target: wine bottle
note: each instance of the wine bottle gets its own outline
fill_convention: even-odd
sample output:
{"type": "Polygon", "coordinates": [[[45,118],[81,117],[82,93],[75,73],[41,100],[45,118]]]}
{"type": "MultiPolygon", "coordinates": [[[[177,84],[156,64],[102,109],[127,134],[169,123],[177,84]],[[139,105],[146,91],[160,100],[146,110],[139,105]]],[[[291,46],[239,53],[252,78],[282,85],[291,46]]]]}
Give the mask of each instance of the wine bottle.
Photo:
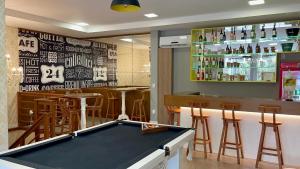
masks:
{"type": "Polygon", "coordinates": [[[245,33],[244,28],[242,28],[241,35],[241,39],[244,40],[245,39],[244,35],[245,33]]]}
{"type": "Polygon", "coordinates": [[[230,40],[234,40],[234,39],[233,26],[231,29],[230,36],[230,40]]]}
{"type": "Polygon", "coordinates": [[[245,26],[244,34],[243,35],[244,39],[247,39],[247,31],[245,26]]]}
{"type": "Polygon", "coordinates": [[[200,69],[198,69],[196,74],[197,78],[197,80],[200,80],[201,76],[200,71],[200,69]]]}
{"type": "Polygon", "coordinates": [[[214,42],[215,41],[214,37],[215,38],[214,32],[212,28],[211,35],[211,42],[214,42]]]}
{"type": "Polygon", "coordinates": [[[212,58],[212,67],[215,68],[216,66],[216,62],[215,58],[212,58]]]}
{"type": "Polygon", "coordinates": [[[223,39],[221,40],[226,41],[226,33],[224,28],[223,39]]]}
{"type": "Polygon", "coordinates": [[[208,68],[209,66],[209,61],[207,57],[205,59],[205,67],[208,68]]]}
{"type": "Polygon", "coordinates": [[[255,39],[256,38],[255,25],[253,25],[251,30],[250,35],[251,39],[255,39]]]}
{"type": "Polygon", "coordinates": [[[277,36],[276,24],[275,22],[272,30],[272,37],[274,38],[278,37],[277,36]]]}
{"type": "Polygon", "coordinates": [[[203,37],[201,33],[199,36],[199,42],[202,42],[203,41],[203,37]]]}
{"type": "Polygon", "coordinates": [[[265,27],[263,24],[261,31],[261,38],[266,38],[266,34],[265,27]]]}
{"type": "Polygon", "coordinates": [[[201,80],[205,80],[205,75],[204,70],[201,70],[201,80]]]}
{"type": "Polygon", "coordinates": [[[201,57],[198,57],[198,69],[201,69],[201,57]]]}
{"type": "Polygon", "coordinates": [[[205,67],[205,57],[202,57],[202,69],[206,68],[205,67]]]}
{"type": "Polygon", "coordinates": [[[227,44],[226,50],[226,54],[230,54],[229,50],[229,46],[227,44]]]}
{"type": "Polygon", "coordinates": [[[234,40],[236,40],[236,31],[234,26],[233,39],[234,40]]]}
{"type": "Polygon", "coordinates": [[[220,41],[223,42],[224,41],[223,38],[224,36],[222,28],[219,36],[220,41]]]}
{"type": "Polygon", "coordinates": [[[204,79],[207,80],[209,80],[208,70],[206,70],[205,73],[204,79]]]}
{"type": "Polygon", "coordinates": [[[256,46],[256,53],[261,53],[261,49],[258,43],[256,46]]]}

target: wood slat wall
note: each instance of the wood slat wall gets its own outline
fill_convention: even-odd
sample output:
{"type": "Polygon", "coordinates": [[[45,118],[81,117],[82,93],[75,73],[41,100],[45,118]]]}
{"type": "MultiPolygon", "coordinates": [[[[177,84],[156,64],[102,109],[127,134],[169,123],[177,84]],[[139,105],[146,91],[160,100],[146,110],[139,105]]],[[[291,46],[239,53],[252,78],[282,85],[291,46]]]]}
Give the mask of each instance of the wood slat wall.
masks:
{"type": "Polygon", "coordinates": [[[164,95],[168,95],[172,93],[172,79],[173,59],[172,61],[173,54],[173,50],[169,48],[159,48],[158,53],[158,103],[158,122],[162,124],[167,124],[168,122],[168,115],[165,108],[164,103],[164,95]]]}

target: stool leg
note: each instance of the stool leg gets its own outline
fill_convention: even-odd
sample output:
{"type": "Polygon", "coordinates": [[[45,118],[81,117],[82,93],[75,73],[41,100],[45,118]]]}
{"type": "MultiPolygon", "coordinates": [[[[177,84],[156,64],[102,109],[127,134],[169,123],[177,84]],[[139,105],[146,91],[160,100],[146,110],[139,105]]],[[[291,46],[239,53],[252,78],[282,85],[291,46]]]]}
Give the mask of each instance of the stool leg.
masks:
{"type": "Polygon", "coordinates": [[[143,121],[142,118],[142,109],[141,105],[142,107],[141,103],[137,104],[139,105],[139,121],[143,121]]]}
{"type": "Polygon", "coordinates": [[[195,123],[194,123],[195,125],[194,129],[195,128],[194,142],[194,152],[196,150],[196,146],[197,136],[198,122],[197,118],[196,120],[195,118],[195,123]]]}
{"type": "Polygon", "coordinates": [[[224,139],[223,145],[224,145],[222,152],[222,155],[225,155],[225,152],[226,148],[225,147],[227,143],[228,129],[229,125],[228,127],[228,122],[225,128],[224,139]]]}
{"type": "Polygon", "coordinates": [[[177,113],[177,126],[180,126],[180,113],[177,113]]]}
{"type": "Polygon", "coordinates": [[[109,112],[110,104],[110,100],[108,100],[107,110],[106,115],[105,119],[106,117],[106,121],[107,121],[109,112]]]}
{"type": "Polygon", "coordinates": [[[244,154],[243,147],[242,139],[240,130],[240,126],[239,122],[237,122],[237,126],[239,139],[239,143],[241,152],[241,157],[244,158],[244,154]]]}
{"type": "Polygon", "coordinates": [[[210,134],[208,126],[208,119],[205,119],[205,123],[207,131],[207,134],[208,138],[207,138],[209,142],[208,145],[209,143],[209,150],[211,154],[212,152],[212,146],[211,141],[210,134]]]}
{"type": "Polygon", "coordinates": [[[220,142],[218,154],[217,161],[220,161],[221,149],[222,151],[223,146],[225,130],[226,124],[228,122],[223,121],[223,126],[220,142]]]}
{"type": "Polygon", "coordinates": [[[233,122],[234,129],[235,135],[235,140],[237,155],[237,163],[240,164],[240,151],[239,142],[238,131],[237,122],[233,122]]]}
{"type": "Polygon", "coordinates": [[[282,152],[280,144],[280,140],[278,127],[277,126],[275,127],[274,128],[276,140],[276,148],[278,157],[279,169],[280,169],[284,168],[282,167],[283,163],[282,152]]]}
{"type": "Polygon", "coordinates": [[[282,146],[280,137],[278,125],[277,128],[277,132],[278,130],[277,134],[279,139],[279,144],[281,153],[282,165],[284,165],[284,162],[282,152],[282,146]]]}
{"type": "Polygon", "coordinates": [[[256,168],[258,168],[258,165],[262,158],[262,152],[264,144],[264,139],[266,130],[266,126],[263,124],[262,123],[262,128],[261,133],[259,146],[257,156],[255,167],[256,168]]]}
{"type": "Polygon", "coordinates": [[[204,158],[207,158],[207,150],[206,147],[207,149],[206,142],[206,124],[205,126],[204,121],[205,120],[201,119],[202,129],[203,139],[204,153],[204,158]]]}

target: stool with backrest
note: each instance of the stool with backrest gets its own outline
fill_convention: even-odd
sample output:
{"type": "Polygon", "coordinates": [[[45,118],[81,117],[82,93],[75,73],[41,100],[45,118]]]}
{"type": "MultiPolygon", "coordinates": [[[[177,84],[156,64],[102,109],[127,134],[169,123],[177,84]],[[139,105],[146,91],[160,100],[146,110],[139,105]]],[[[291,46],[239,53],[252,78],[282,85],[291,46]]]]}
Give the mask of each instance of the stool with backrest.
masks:
{"type": "Polygon", "coordinates": [[[108,98],[107,107],[106,117],[106,121],[108,119],[114,119],[112,120],[116,119],[119,114],[118,108],[116,107],[120,100],[120,98],[116,96],[115,95],[112,91],[107,91],[107,100],[108,98]]]}
{"type": "MultiPolygon", "coordinates": [[[[36,120],[42,115],[47,115],[49,118],[50,130],[50,137],[55,137],[55,133],[56,117],[57,103],[55,100],[51,100],[46,98],[41,98],[39,99],[35,99],[34,102],[34,119],[36,120]]],[[[41,131],[45,130],[49,130],[44,128],[46,127],[45,126],[41,126],[40,128],[35,131],[35,141],[40,141],[40,133],[44,133],[41,131]]]]}
{"type": "Polygon", "coordinates": [[[103,100],[103,96],[98,96],[95,98],[93,98],[94,101],[92,105],[88,105],[86,108],[87,114],[91,113],[92,117],[92,126],[96,125],[95,124],[95,120],[96,116],[97,115],[99,123],[102,123],[102,112],[103,100]]]}
{"type": "Polygon", "coordinates": [[[136,99],[133,101],[133,105],[132,112],[130,118],[132,120],[142,121],[147,122],[147,120],[145,108],[145,103],[146,91],[140,90],[139,92],[138,90],[140,97],[141,98],[136,99]]]}
{"type": "Polygon", "coordinates": [[[194,139],[194,151],[197,143],[198,144],[203,145],[204,149],[204,157],[207,158],[207,144],[209,147],[209,152],[212,153],[212,148],[210,135],[208,123],[208,116],[203,114],[203,108],[205,108],[208,106],[208,102],[204,101],[200,101],[191,103],[190,102],[192,121],[192,128],[196,129],[195,130],[194,139]],[[202,126],[202,138],[198,137],[197,135],[199,120],[202,126]],[[199,109],[199,113],[197,113],[196,114],[195,109],[199,109]]]}
{"type": "Polygon", "coordinates": [[[235,111],[239,109],[240,105],[235,103],[223,103],[222,105],[221,103],[222,111],[223,129],[222,131],[220,143],[217,160],[219,161],[222,152],[222,155],[225,155],[225,150],[227,149],[231,149],[236,150],[237,154],[237,163],[240,164],[240,155],[242,159],[244,156],[242,140],[240,129],[240,123],[239,125],[240,119],[236,117],[235,112],[235,111]],[[228,132],[229,124],[232,124],[234,129],[235,141],[233,142],[229,142],[227,136],[228,138],[228,132]],[[230,111],[230,113],[226,113],[226,111],[230,111]]]}
{"type": "Polygon", "coordinates": [[[180,126],[180,114],[181,110],[180,107],[176,106],[166,106],[166,109],[168,113],[168,124],[170,125],[174,125],[180,126]],[[177,120],[175,125],[175,123],[175,122],[175,116],[177,120]]]}
{"type": "Polygon", "coordinates": [[[259,146],[257,156],[256,163],[255,167],[258,168],[258,165],[261,160],[262,162],[262,155],[278,156],[278,164],[280,169],[282,169],[284,164],[283,159],[282,150],[281,139],[280,141],[279,126],[283,124],[282,123],[277,121],[276,118],[276,114],[280,112],[281,107],[279,106],[261,105],[260,104],[259,109],[261,112],[261,120],[260,122],[262,126],[262,130],[261,133],[259,146]],[[272,128],[275,134],[276,146],[276,148],[270,148],[264,147],[265,136],[266,130],[268,127],[272,128]],[[272,113],[272,120],[267,120],[265,116],[265,113],[272,113]],[[276,152],[276,154],[272,153],[270,153],[270,151],[276,152]],[[264,150],[269,151],[269,152],[265,152],[264,150]]]}

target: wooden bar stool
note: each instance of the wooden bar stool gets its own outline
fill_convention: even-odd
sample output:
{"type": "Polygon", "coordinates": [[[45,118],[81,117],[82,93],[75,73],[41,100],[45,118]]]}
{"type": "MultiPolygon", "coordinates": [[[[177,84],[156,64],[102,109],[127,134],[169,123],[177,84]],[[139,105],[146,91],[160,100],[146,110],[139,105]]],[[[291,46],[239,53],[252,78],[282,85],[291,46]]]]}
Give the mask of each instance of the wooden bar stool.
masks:
{"type": "Polygon", "coordinates": [[[166,109],[168,113],[168,124],[171,125],[175,125],[175,117],[177,118],[176,125],[179,126],[180,126],[180,111],[181,113],[180,107],[176,106],[166,106],[166,109]]]}
{"type": "Polygon", "coordinates": [[[208,124],[208,117],[207,115],[203,115],[203,108],[205,108],[208,106],[208,102],[204,101],[198,101],[200,102],[190,103],[192,120],[192,128],[196,129],[195,130],[194,139],[194,151],[196,147],[196,144],[199,144],[204,146],[204,157],[207,158],[207,144],[209,147],[209,152],[212,153],[212,148],[210,134],[208,124]],[[197,136],[198,126],[199,120],[202,126],[202,138],[198,137],[197,136]],[[199,109],[199,114],[197,113],[195,113],[195,109],[199,109]]]}
{"type": "Polygon", "coordinates": [[[145,109],[145,103],[146,91],[139,91],[139,93],[141,96],[141,98],[135,99],[133,103],[133,105],[132,112],[130,118],[131,116],[131,120],[143,121],[147,122],[147,119],[145,109]]]}
{"type": "MultiPolygon", "coordinates": [[[[55,137],[55,131],[57,107],[57,103],[55,100],[51,100],[46,98],[41,98],[39,99],[35,99],[34,102],[34,116],[35,122],[40,116],[44,115],[48,115],[46,116],[50,118],[49,119],[50,129],[49,128],[50,133],[50,137],[55,137]]],[[[49,130],[45,128],[48,126],[42,126],[35,131],[35,140],[36,142],[41,140],[40,133],[43,133],[43,130],[49,130]]]]}
{"type": "Polygon", "coordinates": [[[242,159],[243,157],[244,159],[244,155],[242,142],[240,128],[240,124],[239,126],[240,119],[235,117],[235,110],[238,110],[240,106],[239,104],[233,103],[223,103],[222,105],[221,103],[222,111],[223,128],[220,143],[217,160],[219,161],[222,152],[222,155],[225,155],[225,150],[228,149],[232,149],[237,151],[237,163],[240,164],[240,154],[242,159]],[[227,138],[228,132],[229,124],[232,124],[234,128],[235,140],[235,142],[229,142],[227,138]],[[230,116],[226,116],[226,110],[231,111],[230,116]]]}
{"type": "Polygon", "coordinates": [[[261,115],[261,121],[259,122],[262,126],[262,130],[261,133],[259,146],[257,156],[256,163],[255,167],[258,168],[258,164],[262,161],[262,155],[278,156],[278,164],[280,169],[282,169],[284,164],[283,159],[282,151],[282,147],[280,138],[279,127],[282,123],[277,121],[276,118],[276,114],[280,112],[281,107],[280,106],[260,105],[259,108],[262,114],[261,115]],[[275,134],[276,144],[276,148],[270,148],[264,147],[264,145],[265,135],[267,127],[273,128],[273,130],[275,134]],[[272,120],[267,120],[265,117],[265,113],[272,113],[272,120]],[[269,153],[271,151],[276,152],[276,154],[272,153],[269,153]],[[265,152],[264,150],[270,151],[269,152],[265,152]]]}
{"type": "Polygon", "coordinates": [[[87,116],[90,112],[92,116],[92,126],[96,125],[95,124],[95,120],[96,116],[96,113],[100,124],[101,122],[102,124],[102,117],[101,113],[102,113],[103,100],[103,96],[99,96],[95,98],[94,99],[93,98],[94,102],[92,105],[87,105],[86,109],[87,113],[87,116]]]}
{"type": "Polygon", "coordinates": [[[116,107],[120,100],[121,99],[117,97],[113,92],[109,91],[107,93],[107,97],[108,101],[107,103],[107,107],[106,120],[109,118],[114,120],[115,119],[116,119],[119,114],[118,109],[117,107],[116,109],[116,107]]]}

